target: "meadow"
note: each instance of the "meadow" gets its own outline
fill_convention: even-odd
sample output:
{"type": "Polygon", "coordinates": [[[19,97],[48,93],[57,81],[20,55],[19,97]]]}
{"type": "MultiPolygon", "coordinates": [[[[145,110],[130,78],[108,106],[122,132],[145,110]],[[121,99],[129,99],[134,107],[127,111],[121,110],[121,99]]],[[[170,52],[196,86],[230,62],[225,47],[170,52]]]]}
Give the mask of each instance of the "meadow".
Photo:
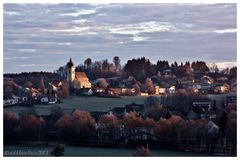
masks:
{"type": "MultiPolygon", "coordinates": [[[[112,98],[98,97],[82,97],[72,96],[72,97],[65,99],[61,100],[61,103],[56,104],[52,105],[34,105],[35,110],[36,108],[36,113],[39,115],[46,115],[50,114],[51,109],[54,105],[58,105],[64,109],[66,113],[70,113],[73,109],[77,109],[91,111],[108,111],[112,108],[117,107],[123,107],[127,104],[135,103],[140,104],[144,104],[144,101],[148,98],[146,97],[137,96],[131,97],[112,98]]],[[[5,110],[14,111],[12,112],[21,113],[27,112],[27,110],[31,107],[18,106],[14,106],[9,108],[5,108],[5,110]]]]}

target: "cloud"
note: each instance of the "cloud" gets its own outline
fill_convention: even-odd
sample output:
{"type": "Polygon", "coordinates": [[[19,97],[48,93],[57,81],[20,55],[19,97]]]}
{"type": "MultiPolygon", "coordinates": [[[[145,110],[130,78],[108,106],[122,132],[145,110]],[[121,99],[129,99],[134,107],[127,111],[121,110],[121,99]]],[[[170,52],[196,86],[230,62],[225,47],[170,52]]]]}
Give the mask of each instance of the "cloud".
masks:
{"type": "Polygon", "coordinates": [[[107,14],[105,13],[101,13],[97,14],[97,16],[107,16],[107,14]]]}
{"type": "MultiPolygon", "coordinates": [[[[176,31],[176,27],[172,24],[168,22],[161,22],[153,21],[149,21],[147,22],[143,22],[130,24],[118,25],[113,25],[108,27],[110,35],[111,34],[124,35],[128,35],[132,36],[132,41],[135,42],[146,41],[151,38],[147,36],[142,36],[140,35],[148,33],[165,32],[172,32],[176,31]]],[[[119,44],[123,44],[121,40],[119,44]]],[[[130,42],[126,42],[124,43],[128,43],[130,42]]]]}
{"type": "Polygon", "coordinates": [[[235,28],[231,28],[229,29],[215,30],[213,31],[216,33],[222,34],[227,33],[236,33],[237,31],[237,29],[235,28]]]}
{"type": "Polygon", "coordinates": [[[73,44],[69,42],[68,42],[64,43],[56,43],[59,45],[65,45],[68,46],[73,44]]]}
{"type": "Polygon", "coordinates": [[[56,65],[48,64],[21,64],[16,66],[21,67],[47,67],[54,66],[56,65]]]}
{"type": "Polygon", "coordinates": [[[110,33],[114,34],[118,34],[137,35],[141,33],[161,32],[166,32],[171,30],[175,30],[175,26],[174,26],[168,22],[164,22],[148,21],[150,22],[145,22],[130,24],[121,25],[113,26],[113,28],[110,28],[110,33]]]}
{"type": "Polygon", "coordinates": [[[90,29],[90,27],[83,27],[73,26],[72,28],[60,29],[42,29],[42,31],[51,32],[67,32],[65,33],[69,32],[67,33],[71,32],[75,32],[74,33],[86,31],[90,29]]]}
{"type": "Polygon", "coordinates": [[[231,61],[227,62],[218,62],[215,64],[219,67],[217,68],[223,69],[228,67],[229,68],[236,66],[237,66],[237,62],[234,62],[231,61]]]}
{"type": "Polygon", "coordinates": [[[93,29],[89,26],[85,26],[81,27],[77,26],[73,26],[73,27],[62,29],[41,29],[42,32],[46,32],[59,33],[63,33],[64,35],[73,36],[91,35],[97,35],[98,33],[94,31],[91,30],[93,29]]]}
{"type": "Polygon", "coordinates": [[[4,57],[4,60],[9,60],[22,59],[28,59],[30,57],[24,57],[26,56],[22,57],[18,57],[16,56],[14,57],[4,57]]]}
{"type": "Polygon", "coordinates": [[[35,49],[19,49],[19,52],[35,52],[37,50],[35,49]]]}
{"type": "Polygon", "coordinates": [[[78,24],[83,24],[89,20],[85,19],[77,19],[79,20],[74,20],[71,22],[78,24]]]}
{"type": "Polygon", "coordinates": [[[237,50],[235,28],[237,28],[237,4],[186,4],[181,5],[175,4],[154,4],[150,3],[138,4],[74,4],[44,5],[34,4],[6,4],[4,6],[4,31],[3,38],[4,56],[8,63],[4,63],[4,72],[17,72],[35,70],[45,70],[52,71],[57,68],[53,66],[16,68],[17,65],[28,64],[38,64],[41,62],[51,63],[53,59],[59,62],[55,65],[63,64],[70,55],[79,63],[89,57],[98,60],[105,58],[111,59],[115,54],[120,56],[123,64],[129,59],[141,56],[145,56],[153,61],[159,59],[165,59],[171,61],[193,61],[199,58],[205,60],[209,63],[215,62],[236,61],[237,50]],[[12,57],[23,57],[26,56],[35,56],[28,59],[12,57]],[[101,55],[96,53],[96,51],[101,51],[101,55]]]}
{"type": "Polygon", "coordinates": [[[145,41],[149,39],[149,37],[144,37],[138,36],[134,36],[133,39],[134,43],[135,42],[145,41]]]}
{"type": "Polygon", "coordinates": [[[4,14],[12,16],[17,16],[22,15],[18,12],[12,11],[4,11],[4,14]]]}
{"type": "Polygon", "coordinates": [[[80,10],[76,12],[70,13],[62,13],[58,15],[63,16],[68,16],[77,17],[81,15],[88,15],[96,13],[96,10],[94,9],[87,9],[89,10],[85,9],[87,10],[80,10]]]}

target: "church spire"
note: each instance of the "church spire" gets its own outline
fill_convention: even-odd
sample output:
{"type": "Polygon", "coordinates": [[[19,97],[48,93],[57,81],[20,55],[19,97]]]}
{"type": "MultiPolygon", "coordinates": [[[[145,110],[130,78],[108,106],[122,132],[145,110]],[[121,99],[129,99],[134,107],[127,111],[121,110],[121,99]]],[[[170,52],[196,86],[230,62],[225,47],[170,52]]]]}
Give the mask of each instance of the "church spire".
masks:
{"type": "Polygon", "coordinates": [[[75,65],[74,64],[72,61],[71,56],[70,59],[68,63],[67,64],[67,65],[69,68],[75,65]]]}

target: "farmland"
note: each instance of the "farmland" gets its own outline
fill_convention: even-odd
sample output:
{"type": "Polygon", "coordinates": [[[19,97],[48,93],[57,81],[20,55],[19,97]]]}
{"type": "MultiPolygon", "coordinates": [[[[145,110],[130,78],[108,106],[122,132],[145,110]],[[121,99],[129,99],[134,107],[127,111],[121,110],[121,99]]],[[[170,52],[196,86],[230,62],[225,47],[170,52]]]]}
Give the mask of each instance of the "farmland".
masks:
{"type": "MultiPolygon", "coordinates": [[[[139,103],[143,104],[146,99],[146,97],[135,96],[133,97],[110,98],[94,97],[78,97],[74,96],[67,99],[63,99],[61,103],[55,105],[57,105],[61,107],[66,111],[64,112],[70,112],[74,109],[86,110],[91,111],[107,111],[115,107],[122,107],[126,105],[127,104],[135,103],[139,103]]],[[[34,105],[36,109],[37,114],[42,115],[47,115],[49,114],[51,109],[54,105],[34,105]]],[[[6,110],[7,110],[19,113],[25,112],[27,111],[29,107],[17,106],[13,106],[15,107],[6,108],[6,110]]]]}

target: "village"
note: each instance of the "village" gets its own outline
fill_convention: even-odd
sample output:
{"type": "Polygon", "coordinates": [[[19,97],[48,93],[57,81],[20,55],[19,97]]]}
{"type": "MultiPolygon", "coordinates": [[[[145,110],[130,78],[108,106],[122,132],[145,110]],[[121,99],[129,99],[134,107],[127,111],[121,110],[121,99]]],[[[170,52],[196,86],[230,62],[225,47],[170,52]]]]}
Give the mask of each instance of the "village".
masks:
{"type": "MultiPolygon", "coordinates": [[[[157,146],[156,142],[163,144],[168,143],[168,147],[175,149],[179,147],[189,150],[197,150],[203,152],[223,152],[227,154],[234,152],[234,133],[230,138],[225,136],[221,137],[227,128],[226,124],[231,122],[228,127],[234,125],[234,116],[231,120],[225,121],[226,117],[230,116],[236,108],[236,78],[233,69],[220,73],[216,73],[216,67],[214,72],[208,73],[195,72],[195,76],[178,76],[175,75],[172,69],[160,69],[156,74],[141,80],[141,78],[135,79],[134,74],[127,76],[116,76],[93,79],[89,80],[89,70],[84,67],[75,67],[74,63],[71,58],[66,65],[60,68],[54,73],[48,73],[48,78],[38,73],[38,81],[25,77],[25,80],[10,77],[11,75],[4,76],[4,114],[8,115],[15,114],[13,108],[17,109],[26,108],[26,114],[18,113],[21,116],[34,116],[39,123],[46,123],[44,132],[38,128],[32,131],[30,139],[46,140],[50,138],[57,141],[60,136],[66,141],[64,142],[72,144],[74,140],[77,144],[86,145],[108,146],[117,145],[138,145],[147,142],[153,146],[157,146]],[[179,146],[172,146],[171,143],[177,141],[179,134],[183,134],[182,130],[178,134],[174,134],[179,129],[191,131],[195,128],[199,131],[183,136],[180,142],[176,142],[179,146]],[[209,138],[200,140],[200,145],[196,138],[201,134],[209,138]],[[79,126],[74,126],[80,119],[82,127],[88,127],[85,131],[79,126]],[[36,110],[46,108],[49,112],[36,113],[36,110]],[[207,142],[211,136],[219,137],[210,143],[207,142]],[[208,150],[212,145],[216,145],[214,151],[208,150]],[[69,126],[65,125],[72,125],[71,133],[67,131],[69,126]],[[134,100],[135,97],[141,99],[140,103],[134,100]],[[204,133],[200,132],[201,126],[205,128],[204,133]],[[91,105],[95,105],[96,109],[89,109],[91,105]],[[118,102],[120,105],[114,105],[110,102],[118,102]],[[68,101],[75,105],[65,104],[68,101]],[[191,128],[183,128],[187,124],[191,128]],[[106,108],[100,110],[101,105],[106,108]],[[170,129],[170,123],[174,128],[170,129]],[[73,136],[75,139],[68,138],[73,136]],[[84,109],[80,107],[85,105],[84,109]],[[18,85],[23,81],[22,85],[18,85]],[[160,128],[164,126],[168,128],[160,128]],[[76,131],[80,127],[80,131],[76,131]],[[78,132],[82,134],[74,134],[78,132]]],[[[6,136],[16,135],[15,131],[5,129],[11,133],[6,136]]],[[[180,68],[189,65],[187,63],[179,65],[180,68]]],[[[19,138],[12,136],[9,140],[17,139],[19,138]]],[[[23,131],[17,134],[24,135],[23,131]]],[[[15,119],[21,123],[21,119],[15,119]]],[[[26,140],[26,136],[21,138],[26,140]]],[[[112,70],[117,71],[116,67],[112,70]]],[[[167,63],[163,61],[159,63],[167,63]]]]}
{"type": "MultiPolygon", "coordinates": [[[[232,80],[229,80],[229,73],[223,74],[219,77],[216,77],[213,72],[215,79],[208,75],[204,75],[195,80],[193,77],[177,77],[173,74],[171,69],[167,69],[163,70],[162,75],[158,70],[157,75],[150,76],[152,77],[146,78],[145,82],[141,83],[132,76],[129,76],[126,80],[121,77],[100,78],[90,81],[85,72],[81,71],[75,71],[76,69],[71,57],[69,61],[64,67],[61,68],[55,72],[63,78],[57,81],[45,83],[42,76],[37,86],[33,86],[32,82],[26,82],[24,86],[20,86],[13,81],[13,79],[4,77],[4,90],[3,105],[4,107],[19,106],[50,105],[61,103],[61,100],[72,96],[89,97],[93,96],[98,97],[102,97],[115,98],[141,96],[139,97],[158,96],[162,99],[162,102],[169,97],[179,92],[190,93],[203,96],[210,95],[224,95],[221,101],[221,106],[216,106],[216,100],[212,99],[212,101],[208,99],[202,100],[200,97],[199,100],[192,101],[189,108],[198,108],[193,110],[198,114],[200,110],[209,111],[216,107],[220,108],[225,105],[230,101],[236,102],[236,78],[232,80]]],[[[127,109],[123,106],[121,107],[112,108],[111,111],[118,115],[122,112],[122,116],[127,109]]],[[[141,114],[143,114],[144,104],[139,104],[135,110],[140,110],[141,114]]],[[[131,106],[135,107],[135,102],[133,101],[131,106]]],[[[193,109],[189,109],[190,114],[193,109]]],[[[129,103],[124,105],[130,105],[129,103]]]]}
{"type": "Polygon", "coordinates": [[[29,103],[38,104],[54,104],[58,102],[60,97],[66,96],[62,94],[70,95],[87,96],[113,97],[128,96],[136,96],[163,95],[174,94],[178,90],[184,90],[187,92],[191,92],[203,94],[224,94],[232,92],[236,92],[236,79],[229,80],[229,73],[223,74],[219,77],[217,77],[212,73],[215,78],[205,75],[196,79],[192,77],[177,77],[173,74],[171,69],[165,69],[161,74],[158,70],[157,74],[147,78],[145,82],[141,83],[132,76],[130,76],[126,79],[117,76],[108,78],[100,78],[90,81],[85,72],[79,71],[75,73],[75,68],[74,64],[70,58],[70,60],[65,67],[66,68],[56,71],[62,77],[62,81],[53,82],[49,82],[45,88],[46,83],[42,77],[40,81],[38,86],[34,86],[31,84],[25,84],[26,87],[15,84],[11,78],[4,77],[5,86],[4,91],[4,106],[7,106],[19,104],[31,104],[29,103]],[[10,88],[13,87],[18,88],[18,92],[10,92],[14,89],[10,88]]]}

